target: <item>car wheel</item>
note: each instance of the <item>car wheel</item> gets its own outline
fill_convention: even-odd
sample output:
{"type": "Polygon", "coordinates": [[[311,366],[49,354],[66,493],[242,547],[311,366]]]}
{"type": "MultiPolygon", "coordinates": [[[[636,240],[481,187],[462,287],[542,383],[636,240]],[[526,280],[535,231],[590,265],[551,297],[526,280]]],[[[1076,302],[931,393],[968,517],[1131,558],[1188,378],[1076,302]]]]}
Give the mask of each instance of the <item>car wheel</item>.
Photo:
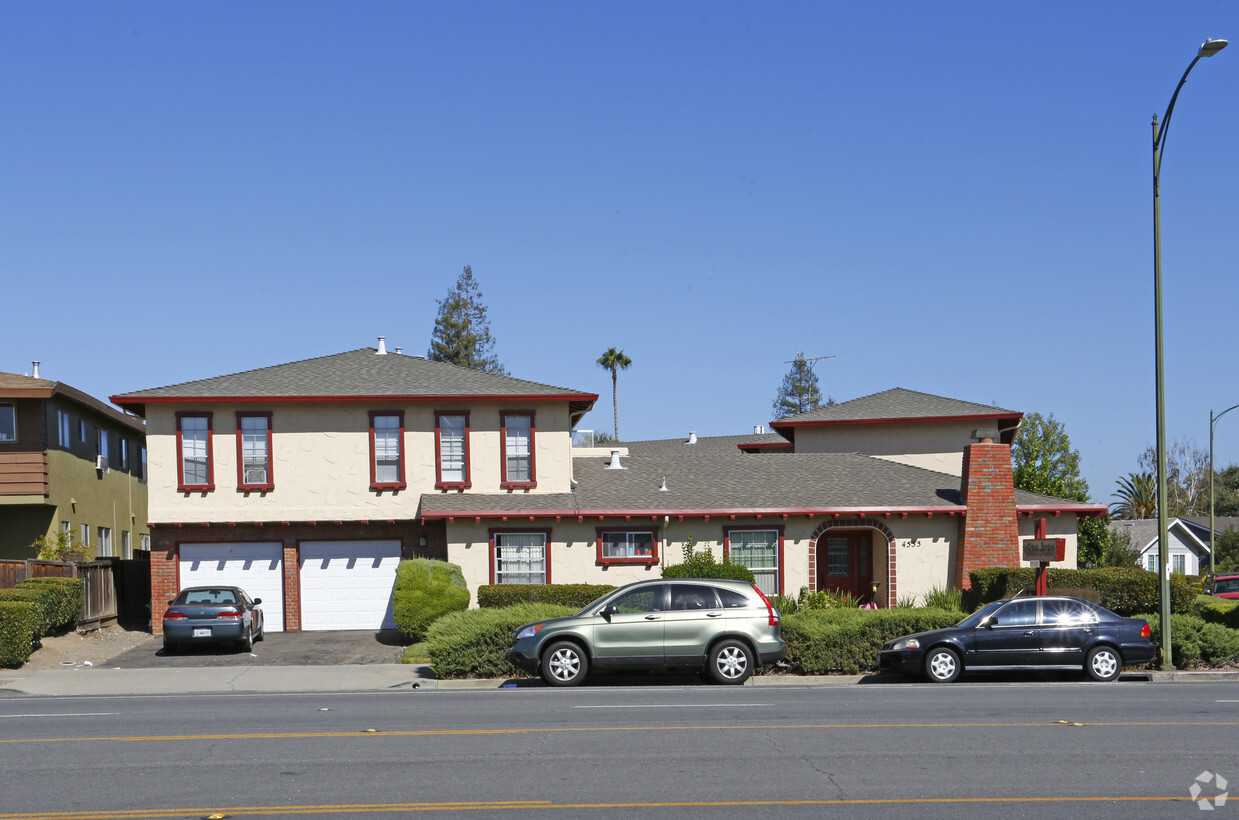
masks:
{"type": "Polygon", "coordinates": [[[924,667],[926,675],[931,682],[948,683],[957,679],[961,671],[959,656],[954,650],[944,647],[938,647],[933,649],[927,654],[924,667]]]}
{"type": "Polygon", "coordinates": [[[737,640],[724,640],[717,644],[710,652],[707,670],[715,682],[723,684],[741,684],[751,676],[753,668],[753,655],[747,645],[737,640]]]}
{"type": "Polygon", "coordinates": [[[577,644],[565,640],[553,644],[548,648],[542,658],[541,673],[544,680],[552,686],[573,686],[581,683],[587,673],[589,664],[586,655],[577,644]]]}
{"type": "Polygon", "coordinates": [[[244,635],[240,642],[242,651],[247,652],[252,651],[254,640],[252,630],[244,635]]]}
{"type": "Polygon", "coordinates": [[[165,655],[171,655],[176,653],[177,647],[175,643],[168,642],[164,642],[163,647],[163,651],[165,655]]]}
{"type": "Polygon", "coordinates": [[[1116,650],[1108,646],[1098,646],[1089,651],[1086,657],[1085,669],[1093,680],[1103,682],[1116,680],[1121,672],[1122,665],[1121,658],[1116,650]]]}

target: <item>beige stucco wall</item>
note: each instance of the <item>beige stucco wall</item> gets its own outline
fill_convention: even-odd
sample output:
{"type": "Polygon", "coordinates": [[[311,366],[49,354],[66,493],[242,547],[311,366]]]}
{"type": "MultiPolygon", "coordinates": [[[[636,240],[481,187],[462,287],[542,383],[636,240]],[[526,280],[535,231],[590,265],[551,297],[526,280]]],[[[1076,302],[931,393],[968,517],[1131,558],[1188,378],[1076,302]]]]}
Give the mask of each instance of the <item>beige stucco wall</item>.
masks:
{"type": "Polygon", "coordinates": [[[537,486],[530,493],[561,493],[570,491],[570,418],[565,404],[475,404],[465,408],[444,404],[373,405],[321,403],[265,406],[225,404],[205,408],[153,405],[148,408],[148,441],[150,513],[154,522],[209,521],[339,520],[412,518],[416,514],[420,493],[435,492],[434,412],[469,409],[471,493],[500,493],[500,409],[535,411],[535,459],[537,486]],[[181,493],[177,486],[176,410],[212,411],[214,492],[181,493]],[[236,411],[272,411],[272,473],[275,489],[266,493],[237,491],[236,411]],[[405,435],[403,440],[407,488],[398,492],[370,490],[369,414],[371,410],[404,410],[405,435]]]}
{"type": "MultiPolygon", "coordinates": [[[[1046,538],[1065,538],[1065,560],[1061,562],[1052,562],[1049,567],[1073,569],[1078,568],[1077,547],[1078,549],[1077,518],[1072,513],[1056,516],[1046,516],[1046,538]]],[[[1038,516],[1028,517],[1021,516],[1019,520],[1018,533],[1021,542],[1035,538],[1038,516]]],[[[1028,562],[1021,562],[1020,566],[1036,566],[1028,562]]]]}
{"type": "Polygon", "coordinates": [[[958,538],[958,519],[944,516],[927,519],[922,516],[914,516],[890,524],[895,535],[897,584],[896,600],[915,598],[918,605],[924,604],[924,595],[935,588],[946,589],[952,586],[953,561],[955,544],[958,538]]]}
{"type": "Polygon", "coordinates": [[[841,426],[808,426],[795,428],[795,452],[850,452],[889,457],[893,460],[959,476],[962,472],[962,453],[965,446],[973,441],[972,435],[979,425],[975,421],[894,424],[864,424],[841,426]]]}

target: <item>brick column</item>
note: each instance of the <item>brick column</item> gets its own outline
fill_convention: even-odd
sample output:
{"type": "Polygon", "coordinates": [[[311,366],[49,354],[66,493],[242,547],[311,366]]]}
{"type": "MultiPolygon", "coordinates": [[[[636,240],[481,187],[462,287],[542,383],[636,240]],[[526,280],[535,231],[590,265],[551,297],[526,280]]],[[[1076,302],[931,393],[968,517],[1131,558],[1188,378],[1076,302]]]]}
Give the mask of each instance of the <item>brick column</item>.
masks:
{"type": "Polygon", "coordinates": [[[283,577],[284,599],[284,631],[289,632],[301,632],[300,582],[299,575],[299,548],[296,542],[286,538],[283,547],[283,577]]]}
{"type": "Polygon", "coordinates": [[[151,601],[151,624],[152,634],[157,636],[162,634],[162,620],[168,601],[175,597],[179,590],[179,566],[178,551],[175,542],[167,541],[165,533],[152,526],[151,531],[150,575],[151,601]]]}
{"type": "Polygon", "coordinates": [[[996,443],[981,443],[968,445],[964,450],[961,489],[968,510],[960,523],[955,565],[955,584],[962,589],[970,588],[969,571],[985,567],[1019,565],[1019,544],[1010,450],[1008,445],[996,443]]]}

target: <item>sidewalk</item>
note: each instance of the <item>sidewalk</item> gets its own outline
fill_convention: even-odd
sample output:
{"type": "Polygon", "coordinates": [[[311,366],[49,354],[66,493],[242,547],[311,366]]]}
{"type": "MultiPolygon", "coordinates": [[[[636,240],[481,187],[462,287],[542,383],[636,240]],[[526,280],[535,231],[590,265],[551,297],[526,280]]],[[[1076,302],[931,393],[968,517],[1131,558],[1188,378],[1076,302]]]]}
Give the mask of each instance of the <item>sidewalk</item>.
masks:
{"type": "MultiPolygon", "coordinates": [[[[546,685],[534,678],[509,681],[498,679],[457,680],[438,681],[426,665],[376,664],[349,665],[212,667],[160,669],[92,667],[24,673],[20,670],[0,670],[0,697],[27,695],[50,696],[92,696],[245,693],[278,693],[385,691],[390,690],[482,690],[506,688],[540,688],[546,685]]],[[[811,676],[768,675],[751,678],[746,686],[816,686],[896,683],[904,680],[870,675],[811,676]]],[[[1239,671],[1180,672],[1124,673],[1121,682],[1239,682],[1239,671]]],[[[603,679],[596,685],[625,685],[603,679]]]]}

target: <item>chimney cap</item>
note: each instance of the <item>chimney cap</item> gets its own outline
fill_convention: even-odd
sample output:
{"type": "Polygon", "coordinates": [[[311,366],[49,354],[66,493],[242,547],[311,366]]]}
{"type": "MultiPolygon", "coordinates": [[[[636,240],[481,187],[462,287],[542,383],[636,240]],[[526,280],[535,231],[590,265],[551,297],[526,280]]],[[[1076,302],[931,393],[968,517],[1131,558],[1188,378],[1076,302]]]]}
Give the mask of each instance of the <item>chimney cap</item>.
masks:
{"type": "Polygon", "coordinates": [[[616,449],[610,450],[611,456],[610,461],[604,469],[613,470],[622,470],[627,468],[623,467],[620,461],[620,450],[616,449]]]}
{"type": "Polygon", "coordinates": [[[387,352],[385,344],[385,336],[378,336],[378,347],[376,353],[378,355],[387,355],[387,352]]]}
{"type": "Polygon", "coordinates": [[[690,431],[687,442],[689,444],[697,444],[697,435],[695,431],[690,431]]]}
{"type": "Polygon", "coordinates": [[[977,442],[990,444],[999,438],[1000,434],[998,428],[978,428],[973,431],[973,437],[977,442]]]}

